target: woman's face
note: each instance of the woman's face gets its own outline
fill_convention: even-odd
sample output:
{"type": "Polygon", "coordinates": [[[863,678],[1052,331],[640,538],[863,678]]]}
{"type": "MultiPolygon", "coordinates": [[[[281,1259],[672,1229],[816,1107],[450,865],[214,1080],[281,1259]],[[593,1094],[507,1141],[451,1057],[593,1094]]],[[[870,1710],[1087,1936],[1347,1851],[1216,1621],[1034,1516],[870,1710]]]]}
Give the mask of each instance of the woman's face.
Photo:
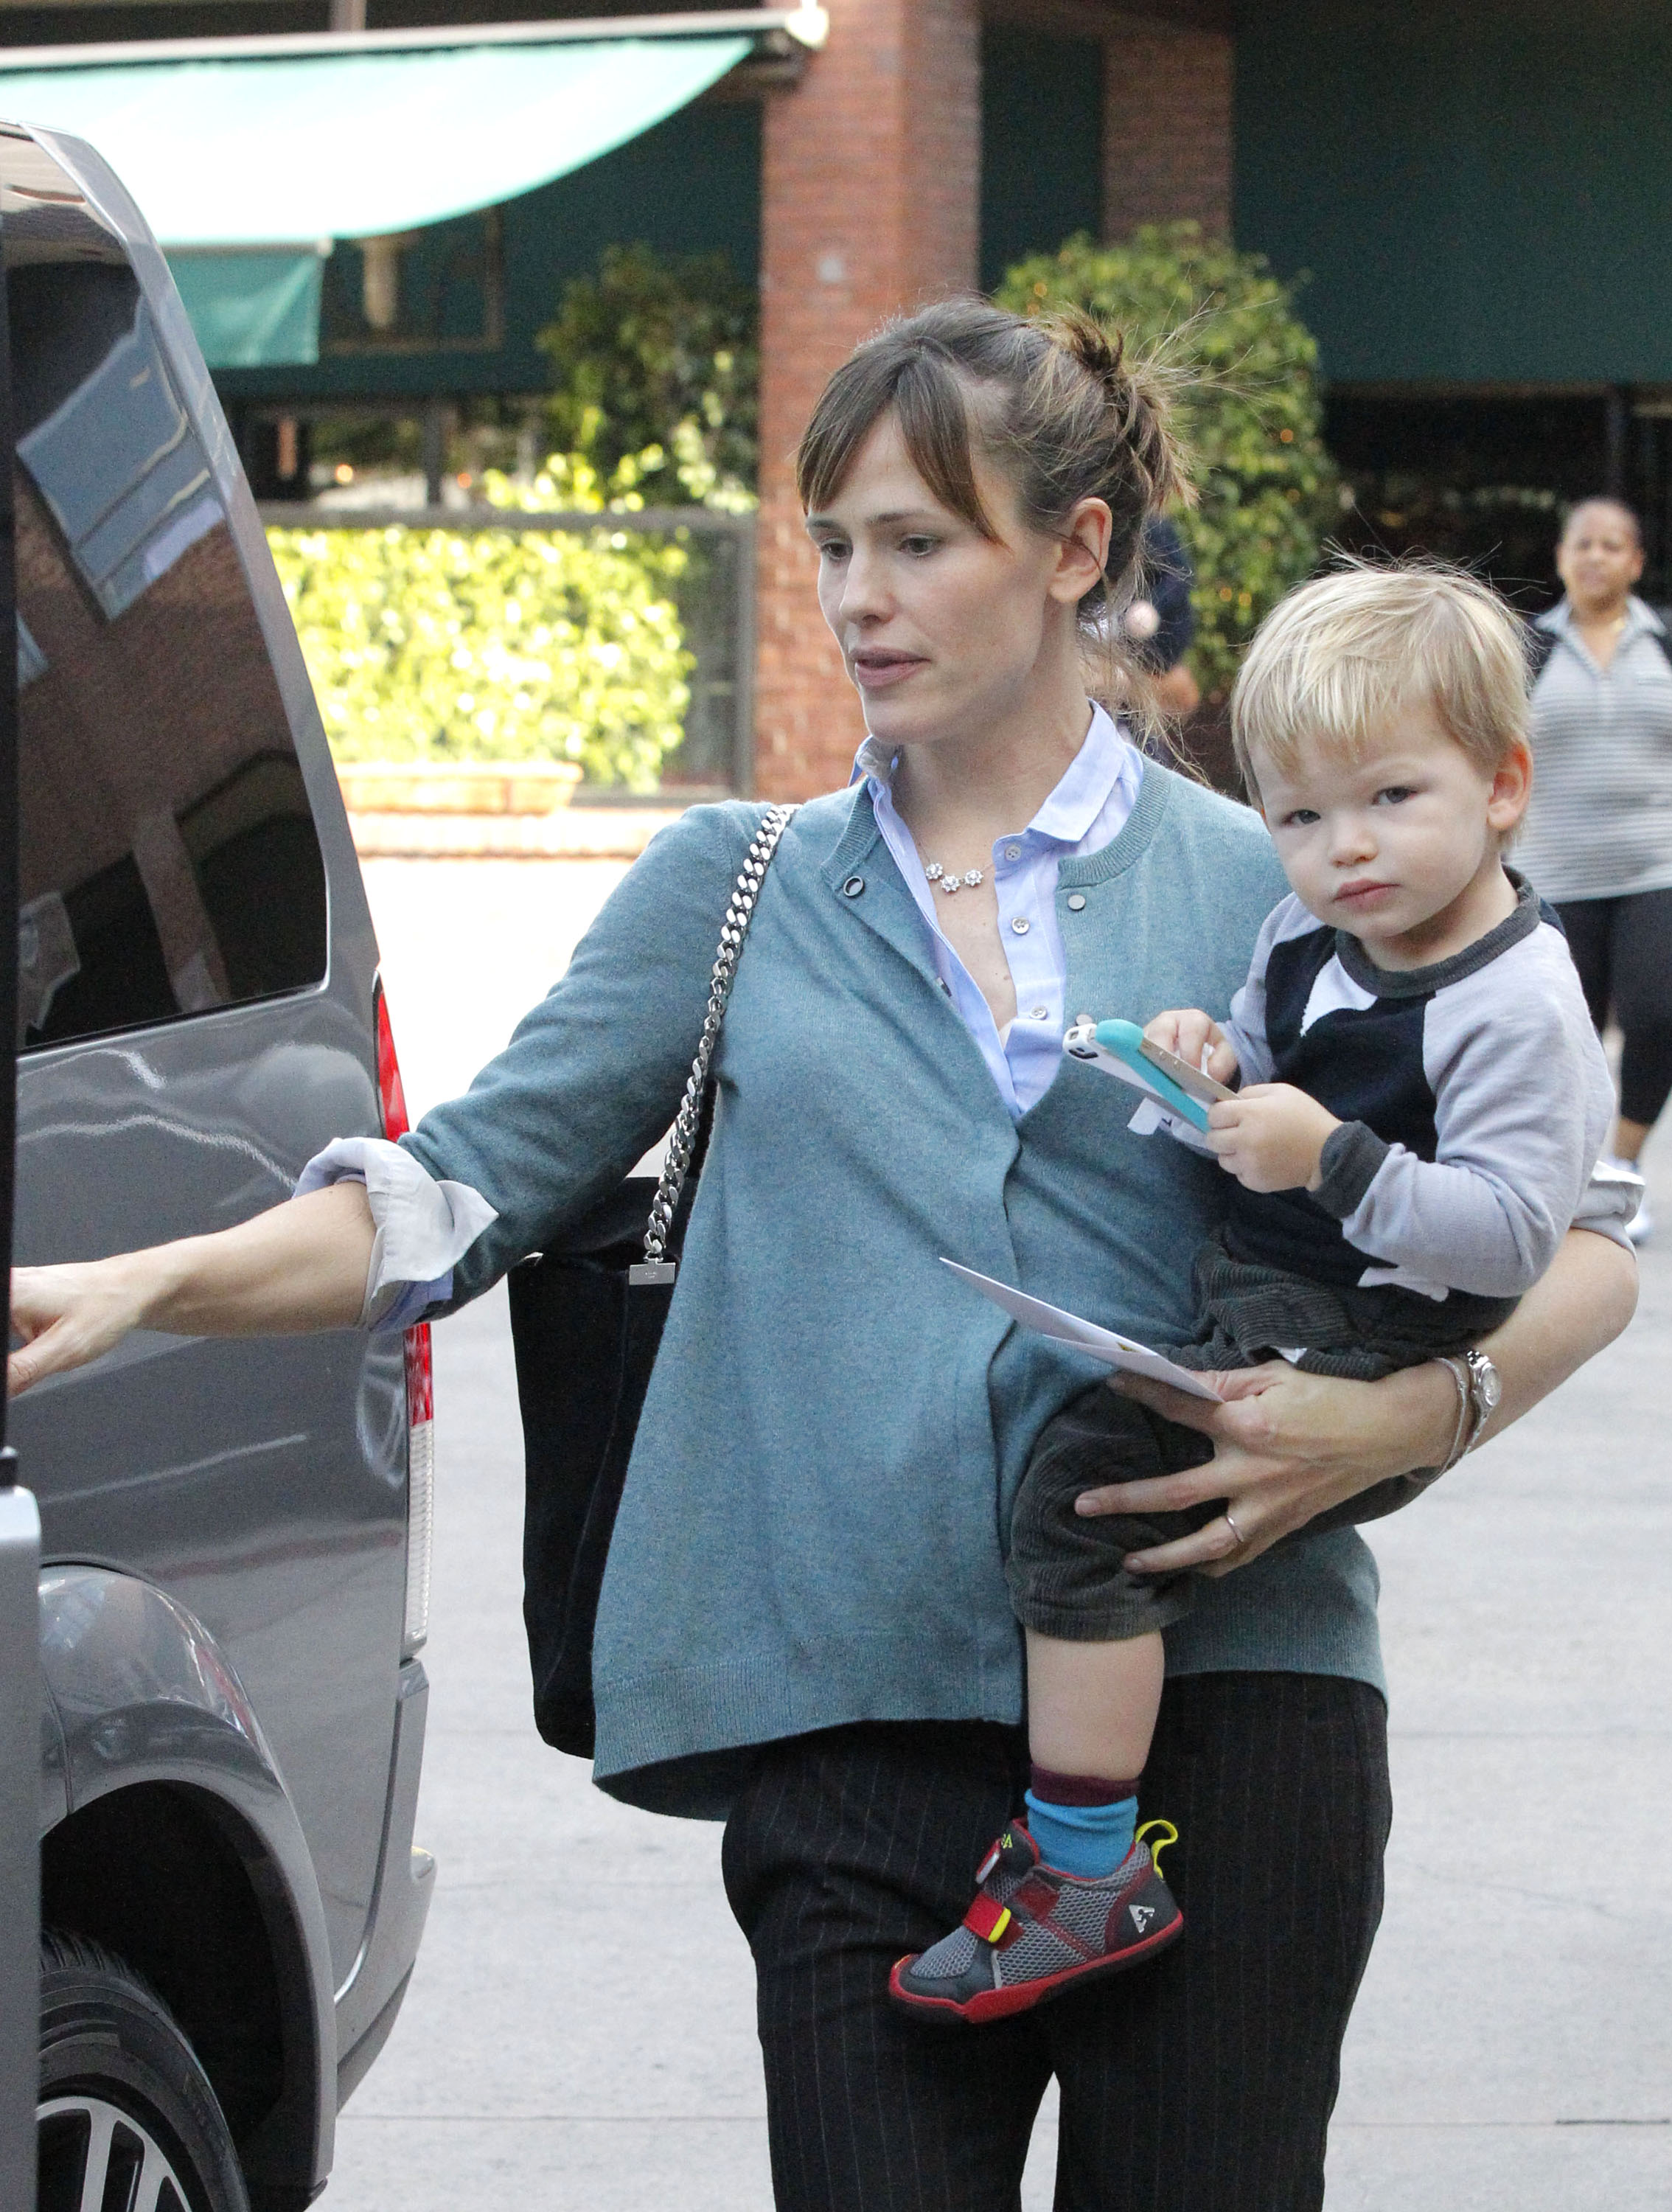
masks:
{"type": "Polygon", "coordinates": [[[1621,606],[1641,576],[1644,565],[1643,548],[1627,514],[1606,502],[1583,504],[1570,518],[1557,550],[1557,569],[1572,605],[1582,617],[1592,612],[1610,611],[1621,606]]]}
{"type": "Polygon", "coordinates": [[[892,412],[872,428],[836,495],[806,523],[819,555],[819,604],[864,702],[867,727],[887,743],[921,744],[975,734],[1029,707],[1046,672],[1077,652],[1073,609],[1097,577],[1108,527],[1108,510],[1100,501],[1084,501],[1066,526],[1068,545],[1024,526],[1009,480],[977,453],[973,465],[982,504],[1001,537],[991,541],[937,501],[911,459],[892,412]]]}

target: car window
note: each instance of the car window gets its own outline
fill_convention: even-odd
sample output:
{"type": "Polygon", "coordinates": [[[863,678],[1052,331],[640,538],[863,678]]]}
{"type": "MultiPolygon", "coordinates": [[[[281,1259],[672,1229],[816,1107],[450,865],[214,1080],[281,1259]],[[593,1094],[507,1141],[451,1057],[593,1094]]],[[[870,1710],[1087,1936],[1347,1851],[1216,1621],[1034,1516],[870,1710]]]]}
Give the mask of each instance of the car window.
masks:
{"type": "Polygon", "coordinates": [[[21,831],[19,1042],[26,1049],[183,1016],[319,982],[326,965],[326,899],[323,865],[283,702],[207,459],[179,394],[152,319],[130,269],[117,260],[42,258],[9,271],[15,429],[21,831]]]}

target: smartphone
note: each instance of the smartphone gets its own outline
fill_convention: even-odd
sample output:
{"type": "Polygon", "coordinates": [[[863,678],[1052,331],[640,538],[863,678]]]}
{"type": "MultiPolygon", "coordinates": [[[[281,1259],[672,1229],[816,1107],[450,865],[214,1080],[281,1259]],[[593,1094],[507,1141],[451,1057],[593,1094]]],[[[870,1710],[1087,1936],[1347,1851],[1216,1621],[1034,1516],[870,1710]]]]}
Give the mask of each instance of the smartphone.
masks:
{"type": "Polygon", "coordinates": [[[1235,1094],[1170,1054],[1150,1044],[1136,1024],[1119,1019],[1075,1025],[1064,1038],[1065,1048],[1071,1055],[1092,1063],[1157,1097],[1167,1109],[1204,1133],[1207,1127],[1207,1102],[1235,1094]]]}
{"type": "Polygon", "coordinates": [[[1189,1095],[1208,1104],[1236,1097],[1236,1092],[1230,1087],[1145,1036],[1139,1046],[1143,1056],[1189,1095]]]}

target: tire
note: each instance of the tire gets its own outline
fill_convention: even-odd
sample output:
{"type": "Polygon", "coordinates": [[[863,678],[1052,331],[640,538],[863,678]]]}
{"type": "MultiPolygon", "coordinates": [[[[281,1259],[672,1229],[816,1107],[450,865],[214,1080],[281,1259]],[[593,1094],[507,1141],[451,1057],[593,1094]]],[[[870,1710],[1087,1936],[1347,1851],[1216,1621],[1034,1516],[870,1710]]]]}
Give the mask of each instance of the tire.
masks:
{"type": "Polygon", "coordinates": [[[158,1996],[122,1960],[99,1944],[70,1934],[49,1931],[41,1942],[39,2212],[80,2212],[83,2205],[133,2207],[135,2212],[249,2212],[248,2198],[235,2150],[218,2101],[191,2045],[158,1996]]]}

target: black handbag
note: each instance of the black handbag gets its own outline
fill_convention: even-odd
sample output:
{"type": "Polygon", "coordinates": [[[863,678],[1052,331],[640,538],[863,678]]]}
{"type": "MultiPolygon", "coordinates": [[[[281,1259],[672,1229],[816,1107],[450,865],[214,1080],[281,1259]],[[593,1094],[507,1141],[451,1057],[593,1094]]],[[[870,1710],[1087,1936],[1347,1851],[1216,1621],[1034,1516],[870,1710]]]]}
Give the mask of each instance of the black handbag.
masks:
{"type": "Polygon", "coordinates": [[[589,1758],[595,1748],[591,1656],[599,1590],[637,1427],[671,1301],[705,1131],[711,1061],[757,898],[778,842],[794,809],[775,805],[764,813],[733,890],[721,930],[704,1025],[659,1182],[631,1177],[566,1236],[562,1248],[522,1261],[508,1275],[512,1333],[525,1445],[524,1618],[529,1644],[536,1723],[542,1738],[562,1752],[589,1758]]]}

